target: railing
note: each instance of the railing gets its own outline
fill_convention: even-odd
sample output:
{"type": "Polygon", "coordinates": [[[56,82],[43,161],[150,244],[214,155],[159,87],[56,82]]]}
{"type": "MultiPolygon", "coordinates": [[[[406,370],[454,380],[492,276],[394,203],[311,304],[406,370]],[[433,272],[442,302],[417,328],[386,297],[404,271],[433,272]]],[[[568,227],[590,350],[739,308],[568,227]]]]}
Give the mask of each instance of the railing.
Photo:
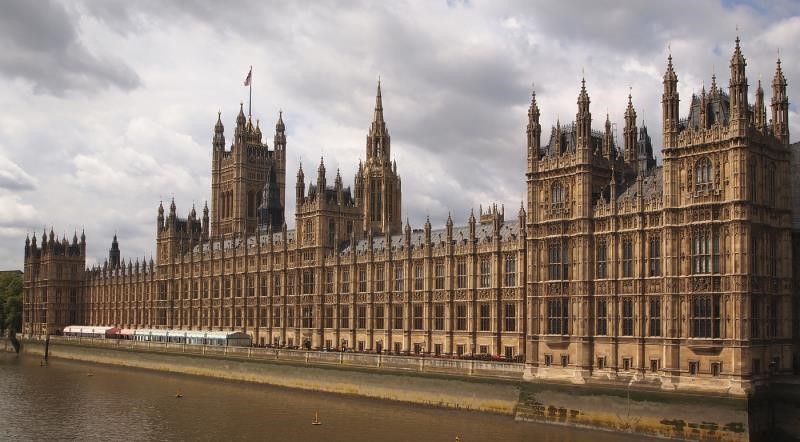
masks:
{"type": "MultiPolygon", "coordinates": [[[[459,375],[470,375],[496,378],[521,379],[524,371],[524,363],[440,358],[432,357],[383,355],[382,354],[296,350],[271,348],[223,346],[119,339],[93,338],[70,336],[50,336],[51,342],[71,342],[92,346],[110,348],[143,349],[151,351],[242,359],[299,362],[310,365],[321,364],[422,372],[430,372],[459,375]]],[[[33,335],[27,339],[44,341],[44,336],[33,335]]]]}

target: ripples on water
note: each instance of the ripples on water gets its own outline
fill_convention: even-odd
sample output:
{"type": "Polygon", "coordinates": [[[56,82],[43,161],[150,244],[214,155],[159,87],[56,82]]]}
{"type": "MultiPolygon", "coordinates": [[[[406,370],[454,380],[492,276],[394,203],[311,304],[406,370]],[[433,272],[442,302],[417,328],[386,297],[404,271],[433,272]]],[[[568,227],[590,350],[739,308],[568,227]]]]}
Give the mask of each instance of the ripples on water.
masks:
{"type": "Polygon", "coordinates": [[[544,441],[589,440],[596,442],[636,439],[623,435],[514,421],[511,417],[472,412],[442,409],[337,395],[286,389],[268,386],[51,359],[48,367],[40,367],[38,358],[0,353],[0,440],[103,440],[126,441],[223,440],[308,441],[454,441],[457,435],[462,442],[483,441],[544,441]],[[319,410],[322,426],[310,426],[315,410],[319,410]],[[178,390],[185,397],[175,399],[178,390]]]}

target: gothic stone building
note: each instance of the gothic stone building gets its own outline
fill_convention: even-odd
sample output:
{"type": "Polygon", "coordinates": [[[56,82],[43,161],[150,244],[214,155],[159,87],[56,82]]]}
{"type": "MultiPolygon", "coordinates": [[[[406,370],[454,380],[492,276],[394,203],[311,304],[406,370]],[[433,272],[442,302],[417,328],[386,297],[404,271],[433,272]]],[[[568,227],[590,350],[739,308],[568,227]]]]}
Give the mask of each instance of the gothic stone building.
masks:
{"type": "Polygon", "coordinates": [[[356,351],[459,356],[481,354],[500,355],[526,362],[527,377],[573,380],[631,378],[661,383],[663,387],[706,388],[741,394],[774,375],[797,370],[796,307],[792,289],[790,158],[786,83],[779,60],[772,84],[771,120],[768,116],[760,80],[752,105],[738,38],[730,65],[730,87],[725,93],[712,76],[711,88],[691,97],[686,117],[679,116],[678,80],[670,56],[663,79],[663,163],[657,166],[646,126],[638,124],[632,97],[628,96],[621,147],[606,116],[604,130],[594,130],[585,80],[580,88],[575,122],[557,123],[543,145],[535,92],[529,108],[527,135],[527,207],[521,207],[515,219],[506,219],[505,210],[494,205],[457,227],[449,215],[444,228],[413,229],[401,219],[401,180],[391,156],[391,141],[384,118],[380,85],[366,143],[366,161],[359,164],[352,191],[337,172],[331,187],[321,160],[315,181],[306,186],[304,169],[297,171],[295,229],[288,230],[284,219],[287,147],[284,122],[278,119],[272,150],[262,140],[261,130],[240,109],[230,150],[226,150],[223,123],[217,119],[212,145],[212,209],[180,219],[173,201],[167,214],[158,206],[156,260],[121,261],[116,236],[106,264],[85,270],[85,240],[48,238],[25,240],[24,332],[52,333],[69,324],[209,330],[242,330],[260,345],[348,348],[356,351]]]}

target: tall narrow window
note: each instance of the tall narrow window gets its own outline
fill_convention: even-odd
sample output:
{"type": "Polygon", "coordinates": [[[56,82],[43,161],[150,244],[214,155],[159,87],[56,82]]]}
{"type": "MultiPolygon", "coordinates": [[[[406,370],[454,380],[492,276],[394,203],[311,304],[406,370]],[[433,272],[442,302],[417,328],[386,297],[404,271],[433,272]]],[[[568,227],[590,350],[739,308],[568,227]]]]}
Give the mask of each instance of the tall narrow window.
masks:
{"type": "Polygon", "coordinates": [[[304,225],[305,241],[307,243],[311,243],[313,240],[313,223],[311,220],[307,220],[304,225]]]}
{"type": "Polygon", "coordinates": [[[423,304],[414,304],[412,309],[413,313],[413,328],[416,330],[423,330],[423,304]]]}
{"type": "Polygon", "coordinates": [[[634,329],[634,320],[633,315],[634,307],[633,298],[627,297],[622,299],[622,336],[632,336],[634,329]]]}
{"type": "Polygon", "coordinates": [[[456,330],[461,331],[467,330],[467,306],[464,304],[456,304],[455,308],[456,312],[456,330]]]}
{"type": "Polygon", "coordinates": [[[713,170],[712,166],[711,161],[706,158],[700,160],[696,163],[695,172],[696,184],[698,190],[707,190],[711,188],[713,177],[713,170]]]}
{"type": "Polygon", "coordinates": [[[367,307],[365,306],[358,306],[357,311],[357,328],[363,329],[367,328],[367,307]]]}
{"type": "Polygon", "coordinates": [[[314,275],[313,270],[308,269],[303,271],[303,294],[313,294],[314,290],[313,291],[314,281],[314,275]]]}
{"type": "Polygon", "coordinates": [[[548,334],[554,334],[566,335],[569,333],[568,320],[569,303],[568,298],[565,297],[561,298],[556,298],[548,300],[548,334]]]}
{"type": "Polygon", "coordinates": [[[697,296],[692,301],[692,337],[701,338],[720,338],[720,298],[718,294],[712,296],[697,296]]]}
{"type": "Polygon", "coordinates": [[[332,270],[327,270],[325,276],[326,274],[325,292],[328,293],[333,293],[334,291],[334,271],[332,270]]]}
{"type": "Polygon", "coordinates": [[[516,256],[513,254],[507,254],[505,257],[505,270],[504,287],[512,287],[516,286],[516,256]]]}
{"type": "Polygon", "coordinates": [[[445,304],[434,304],[434,330],[444,330],[445,316],[445,304]]]}
{"type": "Polygon", "coordinates": [[[756,202],[757,188],[757,174],[757,165],[754,159],[750,159],[750,163],[748,167],[748,194],[751,202],[754,203],[756,202]]]}
{"type": "Polygon", "coordinates": [[[607,246],[605,240],[600,240],[602,241],[598,242],[596,253],[596,263],[597,269],[596,271],[598,279],[603,279],[607,278],[607,246]]]}
{"type": "Polygon", "coordinates": [[[374,307],[375,325],[375,329],[384,329],[384,318],[385,320],[384,311],[384,306],[380,305],[382,306],[376,306],[374,307]]]}
{"type": "Polygon", "coordinates": [[[342,270],[341,279],[342,279],[341,284],[341,289],[342,293],[346,293],[350,292],[349,279],[349,270],[342,270]]]}
{"type": "Polygon", "coordinates": [[[424,275],[422,263],[418,262],[414,264],[414,290],[418,291],[423,289],[424,285],[423,284],[424,279],[423,276],[424,275]]]}
{"type": "Polygon", "coordinates": [[[661,304],[659,298],[651,298],[649,301],[649,336],[656,337],[661,335],[661,304]]]}
{"type": "Polygon", "coordinates": [[[336,230],[335,221],[331,220],[328,225],[328,245],[332,247],[333,246],[334,246],[336,230]]]}
{"type": "Polygon", "coordinates": [[[480,288],[486,288],[490,287],[491,283],[491,266],[489,258],[481,258],[480,263],[480,288]]]}
{"type": "Polygon", "coordinates": [[[765,183],[766,203],[771,206],[775,206],[776,202],[776,191],[777,193],[776,184],[776,172],[774,164],[770,164],[765,175],[765,183]]]}
{"type": "Polygon", "coordinates": [[[295,311],[293,307],[287,307],[286,312],[287,310],[286,317],[286,326],[290,328],[295,327],[295,311]]]}
{"type": "Polygon", "coordinates": [[[660,237],[654,236],[649,239],[649,257],[648,255],[649,276],[661,276],[660,255],[660,237]]]}
{"type": "Polygon", "coordinates": [[[548,280],[561,280],[561,270],[562,266],[561,259],[561,245],[558,243],[551,243],[548,248],[548,280]]]}
{"type": "Polygon", "coordinates": [[[767,236],[768,260],[768,270],[770,276],[775,277],[778,275],[778,248],[776,239],[774,233],[770,232],[767,236]]]}
{"type": "Polygon", "coordinates": [[[750,323],[751,333],[751,338],[759,338],[760,336],[761,323],[760,310],[760,299],[756,296],[751,296],[751,319],[750,323]]]}
{"type": "Polygon", "coordinates": [[[324,327],[327,328],[333,328],[334,310],[333,306],[325,306],[324,312],[325,316],[324,321],[324,327]]]}
{"type": "Polygon", "coordinates": [[[435,274],[435,288],[440,290],[445,288],[445,267],[443,261],[437,261],[434,268],[435,274]]]}
{"type": "Polygon", "coordinates": [[[467,266],[466,259],[462,258],[457,261],[456,267],[457,271],[456,284],[456,288],[463,289],[467,287],[467,266]]]}
{"type": "Polygon", "coordinates": [[[559,208],[564,207],[565,201],[565,187],[559,182],[557,182],[552,185],[551,190],[551,203],[553,208],[559,208]]]}
{"type": "Polygon", "coordinates": [[[622,262],[623,277],[629,278],[633,276],[633,246],[632,242],[630,238],[623,239],[622,262]]]}
{"type": "Polygon", "coordinates": [[[776,297],[772,299],[770,299],[768,315],[768,329],[769,337],[774,338],[779,337],[780,327],[779,301],[776,297]]]}
{"type": "Polygon", "coordinates": [[[504,321],[505,331],[510,332],[516,331],[516,305],[513,303],[506,303],[504,306],[504,321]]]}
{"type": "Polygon", "coordinates": [[[375,292],[383,292],[385,287],[385,283],[384,274],[385,270],[384,266],[381,262],[380,264],[376,265],[375,269],[376,273],[376,283],[375,292]]]}
{"type": "Polygon", "coordinates": [[[490,305],[487,303],[481,303],[479,306],[479,331],[491,331],[490,305]]]}
{"type": "Polygon", "coordinates": [[[360,265],[358,271],[358,292],[367,292],[367,270],[365,265],[360,265]]]}
{"type": "Polygon", "coordinates": [[[400,292],[403,291],[403,264],[394,264],[394,291],[400,292]]]}
{"type": "Polygon", "coordinates": [[[596,327],[595,331],[596,335],[607,335],[607,302],[604,298],[596,301],[596,327]]]}
{"type": "Polygon", "coordinates": [[[692,241],[692,269],[694,274],[719,273],[719,238],[717,234],[713,234],[709,229],[695,234],[692,241]]]}
{"type": "Polygon", "coordinates": [[[403,329],[403,305],[393,305],[393,329],[403,329]]]}
{"type": "Polygon", "coordinates": [[[350,328],[350,311],[349,306],[340,306],[340,328],[345,329],[350,328]]]}
{"type": "Polygon", "coordinates": [[[312,307],[308,306],[304,306],[302,309],[302,328],[312,328],[313,326],[312,307]]]}

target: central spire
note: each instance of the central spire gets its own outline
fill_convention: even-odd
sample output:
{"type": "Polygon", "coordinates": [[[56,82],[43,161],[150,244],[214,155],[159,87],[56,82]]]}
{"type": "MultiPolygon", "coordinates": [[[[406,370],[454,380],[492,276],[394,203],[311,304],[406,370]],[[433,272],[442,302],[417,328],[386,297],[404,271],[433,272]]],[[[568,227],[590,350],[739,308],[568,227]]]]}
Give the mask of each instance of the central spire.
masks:
{"type": "Polygon", "coordinates": [[[373,122],[379,122],[384,123],[383,112],[382,100],[381,89],[381,82],[379,77],[378,81],[375,106],[373,122]]]}

